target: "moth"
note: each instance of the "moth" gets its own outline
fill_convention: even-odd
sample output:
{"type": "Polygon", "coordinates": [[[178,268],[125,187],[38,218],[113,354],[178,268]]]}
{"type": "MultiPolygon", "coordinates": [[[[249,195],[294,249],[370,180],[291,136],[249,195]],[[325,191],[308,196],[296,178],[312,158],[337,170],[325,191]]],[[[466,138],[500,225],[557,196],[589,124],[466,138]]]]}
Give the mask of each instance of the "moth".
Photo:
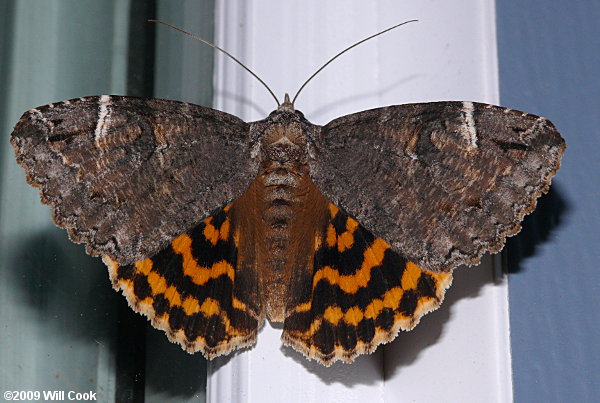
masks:
{"type": "Polygon", "coordinates": [[[522,218],[534,209],[537,197],[548,190],[566,145],[550,120],[515,110],[473,102],[437,102],[389,106],[343,116],[323,126],[311,124],[287,97],[266,119],[248,123],[232,115],[205,107],[167,100],[104,95],[74,99],[29,110],[21,117],[11,136],[18,163],[24,167],[28,182],[40,190],[42,201],[52,206],[55,224],[66,229],[74,242],[84,242],[87,253],[104,258],[114,289],[122,291],[130,305],[190,353],[199,351],[209,359],[253,344],[263,321],[283,322],[282,342],[327,366],[338,359],[350,363],[359,355],[373,352],[379,344],[393,340],[401,330],[411,330],[424,314],[440,306],[456,266],[477,264],[484,253],[500,251],[507,237],[518,233],[522,218]]]}

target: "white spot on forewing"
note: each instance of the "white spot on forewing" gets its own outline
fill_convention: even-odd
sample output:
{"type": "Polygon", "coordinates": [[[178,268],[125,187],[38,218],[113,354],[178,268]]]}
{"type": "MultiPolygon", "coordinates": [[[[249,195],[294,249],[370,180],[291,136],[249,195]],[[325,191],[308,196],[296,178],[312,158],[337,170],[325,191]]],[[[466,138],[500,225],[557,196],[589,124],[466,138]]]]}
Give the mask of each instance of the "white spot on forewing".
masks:
{"type": "Polygon", "coordinates": [[[99,100],[99,107],[98,118],[95,131],[95,141],[97,146],[100,147],[101,139],[105,136],[107,132],[106,121],[110,115],[110,111],[109,107],[110,103],[110,95],[102,95],[99,100]]]}
{"type": "Polygon", "coordinates": [[[39,119],[43,120],[45,119],[42,114],[38,109],[34,108],[28,111],[32,115],[36,115],[39,119]]]}
{"type": "Polygon", "coordinates": [[[51,132],[54,128],[54,126],[53,122],[48,120],[41,111],[35,108],[30,110],[29,109],[29,114],[35,116],[34,120],[38,120],[43,122],[50,130],[51,132]]]}
{"type": "Polygon", "coordinates": [[[528,142],[527,140],[531,135],[533,133],[539,130],[546,124],[547,120],[546,118],[542,117],[538,117],[532,125],[525,131],[520,134],[520,140],[524,142],[528,142]]]}
{"type": "Polygon", "coordinates": [[[472,102],[464,101],[462,110],[464,118],[464,122],[461,128],[461,133],[468,142],[471,148],[477,148],[477,136],[474,118],[473,111],[474,113],[474,106],[472,102]]]}

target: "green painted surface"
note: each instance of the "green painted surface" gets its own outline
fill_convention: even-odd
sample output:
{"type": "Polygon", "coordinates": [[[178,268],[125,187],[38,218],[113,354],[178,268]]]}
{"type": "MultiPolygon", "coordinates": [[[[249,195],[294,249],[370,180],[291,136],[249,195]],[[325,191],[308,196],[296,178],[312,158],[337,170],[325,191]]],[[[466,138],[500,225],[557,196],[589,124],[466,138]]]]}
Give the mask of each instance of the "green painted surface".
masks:
{"type": "MultiPolygon", "coordinates": [[[[97,391],[98,401],[113,401],[115,390],[118,311],[127,302],[111,288],[106,269],[100,260],[86,255],[83,246],[70,243],[65,231],[53,225],[49,207],[40,203],[38,191],[26,183],[24,171],[15,161],[12,148],[8,142],[12,128],[24,111],[45,104],[82,96],[105,94],[127,94],[128,70],[129,25],[137,16],[129,12],[133,0],[114,0],[0,1],[0,186],[0,390],[58,390],[82,392],[97,391]]],[[[188,38],[174,32],[161,32],[157,34],[155,91],[157,96],[210,105],[212,97],[212,53],[188,38]]],[[[201,356],[191,356],[169,342],[161,331],[147,330],[146,384],[145,401],[205,401],[206,366],[201,356]]],[[[161,1],[158,8],[158,17],[212,39],[214,2],[161,1]]]]}

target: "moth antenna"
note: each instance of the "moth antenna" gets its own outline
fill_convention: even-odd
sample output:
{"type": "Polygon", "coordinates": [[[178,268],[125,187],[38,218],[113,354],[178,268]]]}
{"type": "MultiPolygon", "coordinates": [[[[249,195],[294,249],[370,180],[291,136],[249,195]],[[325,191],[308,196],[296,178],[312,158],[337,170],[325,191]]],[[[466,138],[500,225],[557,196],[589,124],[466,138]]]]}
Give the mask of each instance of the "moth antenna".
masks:
{"type": "Polygon", "coordinates": [[[398,24],[368,37],[358,42],[357,42],[338,53],[329,60],[323,65],[305,81],[295,95],[292,101],[292,105],[294,105],[297,98],[300,93],[309,82],[320,72],[327,66],[337,58],[346,52],[355,47],[369,40],[385,33],[396,28],[409,23],[413,22],[417,22],[419,20],[410,20],[398,24]]]}
{"type": "Polygon", "coordinates": [[[258,80],[268,91],[275,100],[279,108],[280,103],[279,101],[271,89],[267,85],[264,81],[240,61],[235,57],[225,50],[204,39],[200,37],[173,25],[157,20],[151,19],[147,22],[151,22],[164,25],[189,36],[213,48],[222,52],[233,60],[237,63],[258,80]]]}

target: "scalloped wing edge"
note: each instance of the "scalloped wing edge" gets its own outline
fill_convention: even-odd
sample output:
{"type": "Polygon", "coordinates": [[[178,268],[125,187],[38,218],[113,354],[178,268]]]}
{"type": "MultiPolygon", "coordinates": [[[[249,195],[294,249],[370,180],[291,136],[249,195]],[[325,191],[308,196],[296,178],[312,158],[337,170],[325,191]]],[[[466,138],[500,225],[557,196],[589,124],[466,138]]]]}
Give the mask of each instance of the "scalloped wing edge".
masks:
{"type": "Polygon", "coordinates": [[[310,360],[314,360],[327,367],[338,361],[350,364],[360,355],[372,354],[380,345],[389,343],[396,339],[401,330],[406,331],[410,331],[419,324],[422,317],[427,314],[438,309],[443,303],[447,289],[451,286],[453,278],[452,272],[448,272],[446,278],[440,283],[436,295],[438,300],[429,300],[418,306],[413,316],[409,319],[402,317],[400,313],[395,313],[394,322],[390,330],[377,329],[374,338],[370,343],[358,342],[356,348],[349,351],[340,346],[336,346],[332,354],[324,354],[314,347],[307,347],[303,341],[289,334],[284,332],[281,337],[283,344],[292,348],[300,353],[310,360]]]}
{"type": "Polygon", "coordinates": [[[192,342],[187,339],[183,330],[173,331],[165,318],[157,315],[152,305],[143,303],[137,299],[133,291],[132,287],[127,287],[120,283],[116,271],[119,265],[109,257],[105,255],[102,258],[108,269],[111,282],[114,289],[121,292],[127,300],[129,306],[137,313],[146,317],[154,328],[164,331],[169,341],[175,344],[179,344],[184,350],[191,354],[199,352],[207,359],[213,359],[219,356],[228,354],[236,350],[242,349],[253,346],[256,342],[257,335],[258,331],[262,326],[264,319],[260,319],[258,327],[252,331],[249,335],[242,337],[234,337],[228,342],[220,345],[214,348],[208,346],[204,338],[200,336],[192,342]]]}

